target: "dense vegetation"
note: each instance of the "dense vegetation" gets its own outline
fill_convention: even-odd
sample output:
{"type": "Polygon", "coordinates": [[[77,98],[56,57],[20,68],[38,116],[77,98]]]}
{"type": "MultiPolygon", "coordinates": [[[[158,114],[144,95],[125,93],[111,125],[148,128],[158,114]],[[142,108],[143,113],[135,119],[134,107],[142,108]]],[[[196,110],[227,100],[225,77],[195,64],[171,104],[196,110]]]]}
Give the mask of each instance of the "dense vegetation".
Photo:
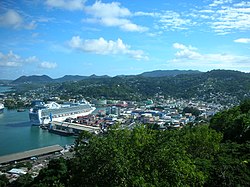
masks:
{"type": "Polygon", "coordinates": [[[23,94],[31,89],[33,94],[37,86],[39,86],[39,93],[45,93],[62,97],[69,98],[73,96],[80,95],[84,97],[97,98],[105,97],[107,99],[138,100],[155,97],[156,94],[178,98],[182,98],[186,99],[195,98],[207,101],[214,101],[224,103],[237,101],[250,97],[250,74],[236,71],[216,70],[204,73],[188,74],[183,74],[172,77],[167,76],[165,77],[154,77],[132,76],[103,77],[95,78],[89,78],[79,81],[68,81],[61,83],[51,83],[44,86],[39,81],[35,84],[27,84],[16,85],[16,90],[17,94],[23,94]]]}
{"type": "Polygon", "coordinates": [[[245,143],[246,141],[250,141],[250,100],[247,100],[243,102],[242,101],[241,105],[230,109],[229,110],[218,113],[211,119],[210,125],[211,127],[219,132],[223,132],[224,136],[223,137],[223,141],[227,141],[230,140],[239,143],[245,143]]]}
{"type": "Polygon", "coordinates": [[[24,175],[11,185],[18,186],[165,186],[248,186],[250,183],[250,147],[249,136],[250,114],[250,100],[244,102],[239,106],[217,114],[212,119],[210,125],[189,125],[180,130],[171,130],[165,131],[153,130],[145,126],[139,126],[132,130],[121,130],[115,127],[106,134],[102,136],[98,136],[87,133],[82,133],[76,141],[75,158],[67,160],[63,159],[51,160],[48,167],[42,170],[38,176],[32,181],[29,175],[24,175]]]}
{"type": "Polygon", "coordinates": [[[52,97],[58,97],[62,100],[67,100],[72,98],[79,99],[85,98],[90,100],[94,98],[98,99],[102,98],[111,99],[141,101],[151,98],[153,99],[158,95],[165,96],[165,98],[171,97],[178,98],[189,99],[193,98],[200,101],[204,101],[212,103],[219,103],[223,105],[238,105],[240,100],[241,101],[250,97],[250,74],[236,71],[214,70],[206,73],[184,74],[177,75],[174,77],[151,77],[137,76],[97,77],[94,76],[86,77],[82,81],[48,82],[50,83],[40,82],[40,78],[36,83],[29,82],[25,82],[22,84],[15,84],[15,92],[4,103],[7,108],[11,109],[16,108],[29,107],[30,101],[23,103],[21,97],[31,99],[43,99],[44,101],[48,100],[52,97]]]}
{"type": "Polygon", "coordinates": [[[174,77],[150,77],[128,76],[100,79],[88,79],[80,81],[74,83],[70,82],[66,82],[61,85],[55,90],[57,93],[61,90],[65,90],[72,95],[82,94],[84,96],[89,97],[100,98],[101,96],[112,99],[133,100],[145,99],[150,97],[153,98],[156,94],[160,94],[177,98],[182,98],[186,99],[195,98],[208,101],[211,100],[219,102],[224,99],[224,104],[229,100],[240,100],[244,98],[250,97],[249,93],[250,91],[250,74],[235,71],[215,70],[210,72],[195,74],[185,74],[174,77]]]}

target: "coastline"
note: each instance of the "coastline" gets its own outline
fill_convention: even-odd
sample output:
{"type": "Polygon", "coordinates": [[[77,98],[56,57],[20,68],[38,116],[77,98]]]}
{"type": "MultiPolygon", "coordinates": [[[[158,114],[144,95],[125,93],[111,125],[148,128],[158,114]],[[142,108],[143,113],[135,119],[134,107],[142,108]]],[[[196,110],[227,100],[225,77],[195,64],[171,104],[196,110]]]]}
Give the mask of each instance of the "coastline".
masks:
{"type": "Polygon", "coordinates": [[[7,110],[5,109],[4,113],[0,115],[0,156],[26,151],[33,149],[59,144],[61,146],[70,145],[75,142],[75,137],[65,137],[58,135],[50,133],[40,128],[35,126],[31,126],[28,115],[28,110],[22,112],[18,112],[15,110],[7,110]]]}

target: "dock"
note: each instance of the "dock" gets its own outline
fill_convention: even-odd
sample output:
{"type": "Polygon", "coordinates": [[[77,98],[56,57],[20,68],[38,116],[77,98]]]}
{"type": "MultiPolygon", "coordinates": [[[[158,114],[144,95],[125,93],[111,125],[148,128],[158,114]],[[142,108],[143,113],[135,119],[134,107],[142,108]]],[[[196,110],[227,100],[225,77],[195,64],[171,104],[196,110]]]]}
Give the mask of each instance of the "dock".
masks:
{"type": "Polygon", "coordinates": [[[63,150],[63,149],[64,148],[59,145],[52,145],[54,146],[49,146],[41,148],[31,150],[18,153],[11,154],[3,156],[0,156],[0,164],[8,163],[11,162],[18,161],[31,158],[32,157],[45,155],[49,154],[63,150]]]}
{"type": "Polygon", "coordinates": [[[100,128],[98,127],[91,126],[75,123],[63,122],[53,121],[51,122],[52,126],[54,125],[58,127],[62,127],[68,129],[66,128],[73,129],[73,131],[83,131],[94,132],[92,133],[97,132],[101,131],[100,130],[100,128]]]}

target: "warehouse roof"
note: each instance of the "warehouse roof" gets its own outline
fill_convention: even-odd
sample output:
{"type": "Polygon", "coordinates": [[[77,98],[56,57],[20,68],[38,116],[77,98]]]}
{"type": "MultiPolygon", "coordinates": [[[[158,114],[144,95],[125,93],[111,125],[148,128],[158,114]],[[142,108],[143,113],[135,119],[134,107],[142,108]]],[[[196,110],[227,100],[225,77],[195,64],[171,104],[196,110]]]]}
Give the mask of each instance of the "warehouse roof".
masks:
{"type": "Polygon", "coordinates": [[[57,152],[63,150],[63,149],[64,148],[59,145],[53,145],[51,146],[45,147],[31,150],[18,153],[12,154],[7,155],[3,156],[0,157],[0,164],[7,163],[9,162],[21,160],[29,158],[36,156],[45,155],[50,153],[57,152]]]}

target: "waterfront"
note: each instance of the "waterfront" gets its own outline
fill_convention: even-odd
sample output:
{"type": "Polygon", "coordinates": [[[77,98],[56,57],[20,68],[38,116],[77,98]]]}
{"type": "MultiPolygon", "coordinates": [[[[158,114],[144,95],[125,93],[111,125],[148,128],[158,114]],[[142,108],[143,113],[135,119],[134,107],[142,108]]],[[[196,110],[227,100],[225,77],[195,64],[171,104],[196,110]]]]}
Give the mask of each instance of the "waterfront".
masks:
{"type": "Polygon", "coordinates": [[[12,89],[12,87],[4,86],[0,86],[0,93],[4,93],[5,92],[13,90],[12,89]]]}
{"type": "Polygon", "coordinates": [[[31,126],[29,120],[28,113],[28,109],[24,112],[18,112],[15,110],[9,110],[5,109],[3,114],[0,114],[0,156],[29,150],[51,145],[58,144],[63,146],[67,144],[73,144],[75,139],[74,137],[66,137],[53,134],[36,126],[31,126]]]}

